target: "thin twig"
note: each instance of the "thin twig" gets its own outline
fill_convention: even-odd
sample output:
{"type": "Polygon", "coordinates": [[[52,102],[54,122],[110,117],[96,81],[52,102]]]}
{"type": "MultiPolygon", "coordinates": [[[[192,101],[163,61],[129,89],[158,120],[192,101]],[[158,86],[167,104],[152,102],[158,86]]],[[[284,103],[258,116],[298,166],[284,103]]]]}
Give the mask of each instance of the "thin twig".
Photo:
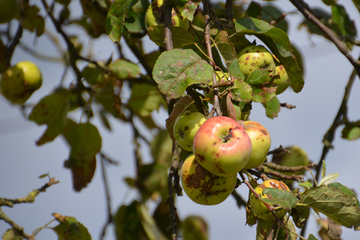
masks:
{"type": "Polygon", "coordinates": [[[101,232],[100,239],[104,239],[104,238],[106,234],[107,227],[112,223],[113,216],[112,215],[111,204],[111,200],[110,196],[109,187],[106,174],[105,165],[104,161],[105,161],[106,157],[105,156],[101,154],[101,166],[102,176],[104,187],[106,198],[107,217],[107,219],[103,227],[101,232]]]}

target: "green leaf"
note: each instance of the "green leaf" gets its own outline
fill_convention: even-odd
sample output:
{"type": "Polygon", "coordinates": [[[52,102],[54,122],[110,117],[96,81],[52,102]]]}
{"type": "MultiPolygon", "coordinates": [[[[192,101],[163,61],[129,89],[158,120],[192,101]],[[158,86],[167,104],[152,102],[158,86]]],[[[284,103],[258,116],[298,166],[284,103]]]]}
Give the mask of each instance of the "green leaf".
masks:
{"type": "Polygon", "coordinates": [[[251,85],[259,85],[261,84],[270,82],[272,74],[267,70],[265,69],[257,69],[250,73],[250,74],[246,80],[246,82],[250,84],[251,85]]]}
{"type": "Polygon", "coordinates": [[[130,33],[140,33],[143,31],[145,31],[145,14],[147,9],[149,5],[149,1],[145,0],[140,0],[139,2],[135,4],[132,8],[129,9],[128,14],[128,19],[130,18],[134,18],[134,22],[130,23],[129,21],[125,22],[125,27],[127,28],[130,33]]]}
{"type": "Polygon", "coordinates": [[[230,75],[240,80],[245,80],[245,76],[244,75],[241,71],[239,66],[238,59],[234,59],[230,64],[229,67],[229,71],[230,75]]]}
{"type": "Polygon", "coordinates": [[[61,132],[64,127],[66,123],[66,119],[68,112],[70,109],[69,99],[70,93],[67,89],[57,89],[56,92],[41,99],[32,110],[29,116],[29,120],[33,121],[40,125],[47,124],[47,129],[36,143],[37,145],[41,145],[54,140],[61,132]]]}
{"type": "Polygon", "coordinates": [[[177,1],[175,0],[176,6],[181,15],[186,18],[190,21],[193,21],[194,15],[199,4],[199,2],[195,1],[188,1],[184,4],[178,3],[181,1],[177,1]]]}
{"type": "Polygon", "coordinates": [[[150,144],[152,156],[155,162],[161,164],[165,166],[170,167],[170,163],[172,158],[172,147],[173,143],[168,131],[165,129],[161,129],[154,137],[150,144]]]}
{"type": "Polygon", "coordinates": [[[128,11],[139,1],[137,0],[115,0],[112,4],[107,15],[106,20],[106,32],[109,36],[112,42],[119,42],[122,34],[124,33],[125,27],[125,23],[126,19],[128,16],[128,11]]]}
{"type": "Polygon", "coordinates": [[[300,228],[304,227],[306,221],[309,217],[310,213],[310,208],[306,206],[300,206],[298,205],[294,207],[291,212],[291,215],[295,224],[298,228],[300,228]]]}
{"type": "Polygon", "coordinates": [[[270,101],[274,98],[276,97],[275,91],[276,93],[276,87],[267,87],[265,86],[261,87],[253,86],[253,101],[255,102],[266,103],[270,101]]]}
{"type": "Polygon", "coordinates": [[[337,30],[338,35],[343,36],[349,37],[349,38],[353,39],[355,38],[357,33],[356,28],[354,22],[349,18],[348,14],[343,6],[339,4],[334,4],[336,5],[332,5],[332,21],[331,23],[336,26],[332,26],[337,30]]]}
{"type": "Polygon", "coordinates": [[[166,238],[158,227],[153,217],[149,214],[149,210],[147,208],[144,204],[140,204],[138,208],[139,213],[142,225],[146,234],[149,240],[150,239],[163,240],[167,240],[167,238],[166,238]]]}
{"type": "MultiPolygon", "coordinates": [[[[172,39],[174,48],[183,48],[184,46],[191,45],[195,43],[195,40],[192,34],[181,27],[172,26],[172,39]]],[[[150,38],[153,42],[159,46],[164,47],[165,47],[164,36],[165,27],[163,26],[152,26],[148,28],[148,33],[150,38]]]]}
{"type": "Polygon", "coordinates": [[[340,173],[334,173],[330,174],[322,178],[319,184],[319,186],[325,185],[325,186],[331,183],[337,179],[340,173]]]}
{"type": "Polygon", "coordinates": [[[205,83],[209,81],[212,77],[213,72],[213,68],[204,60],[191,49],[182,50],[178,49],[174,49],[169,51],[163,52],[159,57],[155,64],[153,71],[153,76],[154,80],[158,83],[158,86],[161,92],[166,95],[167,98],[177,98],[181,96],[185,91],[188,86],[199,83],[205,83]]]}
{"type": "Polygon", "coordinates": [[[78,124],[68,119],[65,127],[62,133],[70,147],[70,152],[69,159],[65,161],[64,166],[72,171],[73,187],[75,191],[81,191],[93,178],[96,167],[96,155],[101,149],[102,140],[97,128],[89,123],[82,123],[78,124]]]}
{"type": "Polygon", "coordinates": [[[117,77],[120,79],[136,78],[140,73],[140,66],[129,61],[123,60],[124,59],[119,59],[109,64],[109,66],[108,66],[116,76],[117,77]]]}
{"type": "Polygon", "coordinates": [[[139,166],[138,175],[138,179],[136,180],[138,189],[141,193],[143,201],[149,198],[155,193],[160,193],[164,198],[167,193],[167,189],[168,183],[167,184],[168,176],[168,166],[166,166],[162,163],[152,163],[148,164],[139,166]]]}
{"type": "Polygon", "coordinates": [[[270,198],[261,198],[262,201],[272,205],[277,205],[286,210],[289,211],[295,206],[297,202],[297,198],[296,197],[292,192],[284,190],[273,188],[265,188],[262,192],[270,198]]]}
{"type": "Polygon", "coordinates": [[[219,31],[215,39],[215,43],[217,46],[220,52],[220,55],[225,63],[228,68],[233,61],[235,58],[237,61],[237,54],[233,45],[229,38],[228,33],[224,30],[220,30],[222,31],[219,31]]]}
{"type": "Polygon", "coordinates": [[[357,206],[360,206],[359,204],[359,200],[358,200],[356,195],[354,191],[345,186],[340,183],[336,182],[331,183],[327,185],[331,187],[332,187],[342,192],[347,195],[351,198],[353,199],[357,206]]]}
{"type": "Polygon", "coordinates": [[[312,234],[310,234],[308,238],[308,240],[319,240],[312,234]]]}
{"type": "Polygon", "coordinates": [[[89,63],[82,71],[82,75],[85,79],[88,84],[93,85],[100,83],[101,82],[103,78],[104,72],[102,69],[97,68],[95,64],[89,63]]]}
{"type": "Polygon", "coordinates": [[[271,119],[275,119],[273,118],[278,117],[278,113],[280,112],[281,108],[281,106],[278,98],[275,96],[274,98],[269,101],[265,103],[263,103],[264,108],[265,106],[266,116],[269,117],[271,119]]]}
{"type": "Polygon", "coordinates": [[[360,13],[360,0],[353,0],[353,2],[355,6],[358,10],[360,13]]]}
{"type": "Polygon", "coordinates": [[[347,123],[346,123],[344,128],[343,129],[341,133],[342,133],[342,138],[346,139],[351,141],[356,140],[360,138],[360,121],[355,122],[347,123]]]}
{"type": "Polygon", "coordinates": [[[303,187],[305,188],[309,188],[313,186],[314,185],[310,182],[299,182],[298,184],[303,187]]]}
{"type": "Polygon", "coordinates": [[[163,97],[160,93],[155,85],[150,85],[145,83],[141,83],[139,84],[133,84],[132,89],[131,96],[128,103],[129,108],[137,114],[137,115],[146,117],[151,115],[152,111],[156,110],[160,110],[159,109],[161,105],[165,106],[167,104],[166,103],[163,97]]]}
{"type": "Polygon", "coordinates": [[[132,240],[143,239],[145,234],[141,224],[141,221],[137,209],[140,204],[138,201],[133,201],[129,206],[125,205],[123,205],[119,208],[114,217],[114,226],[116,237],[117,240],[132,240]]]}
{"type": "Polygon", "coordinates": [[[346,194],[330,186],[322,186],[310,189],[301,194],[301,197],[299,201],[299,205],[311,207],[315,210],[320,212],[329,217],[329,218],[342,225],[349,228],[357,228],[360,224],[360,207],[356,203],[353,198],[346,194]]]}
{"type": "Polygon", "coordinates": [[[43,34],[45,26],[45,22],[42,16],[38,14],[40,11],[38,7],[34,5],[32,7],[28,2],[24,2],[23,4],[24,10],[23,27],[32,32],[34,32],[36,31],[37,36],[41,36],[43,34]]]}
{"type": "Polygon", "coordinates": [[[175,138],[173,132],[173,127],[176,120],[184,111],[194,103],[194,101],[189,95],[182,97],[176,102],[170,115],[169,118],[166,119],[166,128],[167,128],[169,133],[172,140],[175,141],[175,138]]]}
{"type": "Polygon", "coordinates": [[[6,53],[7,49],[4,44],[1,38],[0,40],[0,74],[6,70],[6,53]]]}
{"type": "Polygon", "coordinates": [[[322,177],[323,179],[326,175],[326,164],[325,160],[322,160],[322,165],[323,163],[322,170],[322,177]]]}
{"type": "Polygon", "coordinates": [[[235,80],[234,85],[233,87],[230,87],[231,97],[233,100],[240,101],[246,103],[251,101],[253,97],[252,94],[252,89],[250,85],[240,80],[235,80]]]}
{"type": "Polygon", "coordinates": [[[63,216],[57,213],[54,213],[53,215],[59,223],[58,225],[52,228],[53,230],[57,235],[59,239],[60,240],[90,240],[92,239],[86,227],[85,227],[73,217],[65,216],[63,216]]]}
{"type": "Polygon", "coordinates": [[[24,239],[20,233],[16,230],[13,228],[9,228],[11,229],[6,230],[2,236],[2,240],[20,240],[24,239]]]}
{"type": "Polygon", "coordinates": [[[280,29],[273,26],[264,21],[256,19],[249,17],[244,17],[235,21],[236,32],[242,34],[250,34],[254,35],[264,42],[268,46],[272,52],[277,58],[285,68],[289,76],[290,80],[290,85],[296,93],[300,92],[303,88],[304,82],[301,71],[295,57],[288,37],[286,33],[280,29]]]}

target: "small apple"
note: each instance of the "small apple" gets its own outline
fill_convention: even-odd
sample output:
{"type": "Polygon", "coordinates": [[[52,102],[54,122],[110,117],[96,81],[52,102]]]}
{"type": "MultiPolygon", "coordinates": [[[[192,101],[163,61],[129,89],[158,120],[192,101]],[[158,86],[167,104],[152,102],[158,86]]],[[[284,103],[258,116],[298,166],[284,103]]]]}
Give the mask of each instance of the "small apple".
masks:
{"type": "MultiPolygon", "coordinates": [[[[145,25],[146,29],[151,26],[164,26],[164,1],[162,0],[154,0],[149,6],[146,12],[145,17],[145,25]]],[[[183,18],[181,14],[176,12],[174,8],[172,8],[172,13],[171,11],[172,17],[172,26],[180,27],[187,31],[189,27],[189,22],[187,19],[183,18]]]]}
{"type": "MultiPolygon", "coordinates": [[[[255,197],[256,196],[252,193],[251,192],[250,199],[250,205],[254,213],[258,218],[266,220],[271,220],[275,219],[273,215],[261,200],[255,197]]],[[[268,195],[263,193],[264,188],[275,188],[287,191],[291,191],[290,190],[286,184],[280,181],[274,180],[267,180],[262,183],[255,188],[255,192],[259,194],[263,199],[265,198],[269,198],[269,196],[268,195]]],[[[287,210],[279,207],[274,209],[274,213],[280,218],[281,218],[286,214],[287,210]]],[[[275,205],[271,205],[272,207],[276,207],[275,205]]]]}
{"type": "Polygon", "coordinates": [[[201,166],[197,160],[196,161],[195,155],[191,154],[184,162],[181,168],[181,183],[184,190],[188,197],[196,203],[204,205],[215,205],[220,203],[224,201],[231,193],[233,191],[237,181],[237,174],[232,175],[228,177],[223,177],[217,176],[211,173],[201,166]]]}
{"type": "Polygon", "coordinates": [[[233,119],[225,116],[217,116],[207,120],[200,128],[196,134],[193,143],[193,152],[201,165],[206,169],[212,173],[219,176],[232,176],[242,170],[248,162],[250,158],[252,149],[251,140],[243,127],[233,119]]]}
{"type": "Polygon", "coordinates": [[[276,74],[278,74],[280,78],[275,79],[274,81],[277,87],[276,92],[277,96],[278,95],[282,93],[288,88],[290,83],[288,74],[283,66],[284,65],[281,65],[276,67],[276,74]]]}
{"type": "Polygon", "coordinates": [[[14,0],[0,0],[0,24],[4,23],[9,22],[14,18],[15,18],[17,13],[18,13],[18,1],[14,0]]]}
{"type": "Polygon", "coordinates": [[[247,47],[246,47],[239,52],[238,57],[239,55],[238,60],[241,72],[245,75],[247,76],[248,75],[252,72],[257,69],[266,69],[270,70],[275,74],[276,67],[275,62],[273,58],[271,53],[264,47],[260,45],[256,46],[252,45],[247,47]]]}
{"type": "Polygon", "coordinates": [[[207,223],[203,217],[197,216],[189,215],[191,216],[186,217],[184,221],[182,222],[181,226],[183,233],[183,239],[186,240],[207,240],[208,238],[208,227],[207,223]]]}
{"type": "Polygon", "coordinates": [[[245,169],[254,168],[258,167],[263,164],[266,159],[268,151],[269,151],[271,144],[271,138],[269,133],[265,127],[259,123],[258,123],[254,121],[245,121],[245,130],[249,136],[251,140],[252,146],[252,151],[250,159],[246,166],[244,167],[245,169]]]}
{"type": "Polygon", "coordinates": [[[175,122],[173,128],[174,136],[180,146],[184,149],[188,151],[192,151],[193,147],[193,140],[195,136],[196,133],[200,127],[207,119],[202,113],[193,111],[186,111],[178,117],[175,122]]]}
{"type": "Polygon", "coordinates": [[[1,92],[3,96],[11,102],[15,104],[22,104],[31,96],[33,92],[40,88],[42,84],[42,76],[40,71],[38,67],[33,63],[29,61],[23,61],[18,63],[14,66],[8,69],[2,74],[0,86],[1,86],[1,92]]]}
{"type": "MultiPolygon", "coordinates": [[[[298,146],[291,146],[284,148],[291,152],[291,155],[286,152],[282,152],[279,154],[274,154],[271,161],[279,165],[289,167],[305,166],[311,163],[310,162],[310,161],[306,152],[306,151],[298,146]]],[[[297,172],[281,172],[282,174],[287,175],[302,175],[305,173],[305,169],[297,172]]],[[[292,180],[288,180],[290,181],[283,181],[289,185],[294,181],[292,180]]]]}

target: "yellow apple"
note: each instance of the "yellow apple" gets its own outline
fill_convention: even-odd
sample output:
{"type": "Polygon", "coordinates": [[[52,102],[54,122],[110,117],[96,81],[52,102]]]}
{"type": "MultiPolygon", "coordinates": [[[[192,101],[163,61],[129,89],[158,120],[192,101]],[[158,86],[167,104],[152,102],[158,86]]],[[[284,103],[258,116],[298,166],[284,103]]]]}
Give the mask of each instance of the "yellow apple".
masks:
{"type": "Polygon", "coordinates": [[[266,159],[268,151],[269,151],[271,144],[271,138],[269,133],[265,127],[259,123],[258,123],[254,121],[245,121],[245,129],[250,138],[252,145],[252,151],[250,159],[246,166],[244,167],[245,169],[254,168],[258,167],[263,164],[266,159]]]}
{"type": "Polygon", "coordinates": [[[263,46],[260,45],[256,46],[252,45],[247,47],[246,47],[239,52],[238,57],[239,55],[238,60],[241,72],[245,75],[247,76],[248,75],[252,72],[257,69],[266,69],[270,70],[275,74],[276,67],[275,62],[273,58],[271,53],[263,46]]]}
{"type": "Polygon", "coordinates": [[[33,92],[40,88],[42,84],[42,76],[40,71],[38,67],[33,63],[29,61],[23,61],[18,63],[14,66],[8,69],[2,74],[0,86],[1,86],[1,92],[3,96],[11,102],[15,104],[22,104],[31,96],[33,92]]]}
{"type": "MultiPolygon", "coordinates": [[[[256,216],[261,219],[268,220],[273,220],[274,216],[273,215],[261,200],[257,198],[256,197],[253,193],[251,193],[250,198],[250,204],[251,208],[255,215],[256,216]]],[[[290,191],[289,187],[284,183],[280,181],[276,180],[267,180],[255,188],[255,192],[259,194],[263,200],[265,198],[269,198],[269,196],[268,195],[263,193],[264,188],[274,188],[283,190],[288,191],[290,191]]],[[[275,213],[277,217],[281,218],[286,214],[287,210],[279,207],[277,209],[275,205],[270,206],[275,207],[274,212],[275,213]]]]}
{"type": "Polygon", "coordinates": [[[228,177],[223,177],[217,176],[211,173],[201,166],[197,160],[195,159],[195,155],[191,154],[184,162],[181,168],[181,183],[184,190],[186,194],[190,199],[196,203],[204,205],[215,205],[220,203],[224,201],[231,193],[234,189],[235,185],[237,181],[237,174],[232,175],[228,177]]]}
{"type": "Polygon", "coordinates": [[[290,83],[289,77],[283,65],[281,65],[276,67],[276,74],[280,75],[278,76],[280,77],[274,80],[274,81],[277,87],[276,89],[276,93],[277,95],[282,93],[289,87],[290,83]]]}

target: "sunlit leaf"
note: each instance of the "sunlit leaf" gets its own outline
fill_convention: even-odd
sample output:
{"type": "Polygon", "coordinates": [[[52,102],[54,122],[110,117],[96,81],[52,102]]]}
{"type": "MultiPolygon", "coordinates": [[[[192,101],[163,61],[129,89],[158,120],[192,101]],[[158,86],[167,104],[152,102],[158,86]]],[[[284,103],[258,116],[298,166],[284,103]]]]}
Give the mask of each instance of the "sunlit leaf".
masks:
{"type": "Polygon", "coordinates": [[[16,230],[13,228],[9,228],[11,229],[6,230],[2,236],[2,240],[20,240],[24,239],[20,233],[16,230]]]}
{"type": "Polygon", "coordinates": [[[235,80],[234,82],[234,86],[229,88],[231,93],[231,97],[233,100],[240,101],[245,103],[249,102],[253,99],[252,92],[253,94],[251,86],[245,82],[244,82],[240,80],[235,80]]]}
{"type": "Polygon", "coordinates": [[[328,184],[328,186],[332,187],[342,192],[348,196],[353,199],[353,201],[357,204],[355,205],[360,206],[359,203],[359,201],[354,191],[345,186],[340,183],[336,182],[331,182],[333,183],[328,184]]]}
{"type": "Polygon", "coordinates": [[[281,108],[281,106],[278,98],[276,95],[273,99],[265,103],[263,103],[263,105],[265,108],[265,110],[266,116],[270,118],[271,119],[275,119],[273,118],[278,117],[278,113],[280,112],[281,108]]]}
{"type": "Polygon", "coordinates": [[[123,60],[124,59],[119,59],[108,65],[110,66],[108,66],[116,76],[120,79],[134,78],[138,76],[140,73],[140,66],[129,61],[123,60]]]}
{"type": "Polygon", "coordinates": [[[276,87],[261,87],[253,86],[253,101],[256,102],[262,103],[266,103],[270,101],[277,96],[275,94],[276,90],[276,87]]]}
{"type": "Polygon", "coordinates": [[[175,1],[177,8],[181,15],[190,21],[193,21],[194,16],[195,12],[198,7],[199,3],[199,1],[190,1],[190,0],[185,2],[185,1],[175,0],[175,1]],[[182,4],[184,1],[185,3],[186,4],[182,4]]]}
{"type": "Polygon", "coordinates": [[[270,198],[262,198],[261,200],[272,205],[275,204],[288,211],[289,211],[295,206],[297,202],[297,198],[296,197],[292,192],[274,188],[265,188],[262,192],[270,198]]]}
{"type": "Polygon", "coordinates": [[[356,121],[358,122],[351,123],[347,123],[343,129],[341,133],[342,133],[342,138],[346,139],[351,141],[356,140],[360,138],[360,121],[356,121]]]}
{"type": "Polygon", "coordinates": [[[211,65],[205,61],[191,49],[182,50],[178,49],[174,49],[169,51],[163,52],[157,60],[153,70],[153,76],[154,80],[158,83],[158,86],[161,92],[166,95],[167,98],[177,98],[181,96],[185,91],[187,87],[193,84],[200,83],[205,83],[209,81],[212,77],[213,71],[211,65]]]}
{"type": "Polygon", "coordinates": [[[334,173],[330,174],[322,178],[318,185],[320,186],[325,185],[325,186],[331,183],[336,180],[340,173],[334,173]]]}

